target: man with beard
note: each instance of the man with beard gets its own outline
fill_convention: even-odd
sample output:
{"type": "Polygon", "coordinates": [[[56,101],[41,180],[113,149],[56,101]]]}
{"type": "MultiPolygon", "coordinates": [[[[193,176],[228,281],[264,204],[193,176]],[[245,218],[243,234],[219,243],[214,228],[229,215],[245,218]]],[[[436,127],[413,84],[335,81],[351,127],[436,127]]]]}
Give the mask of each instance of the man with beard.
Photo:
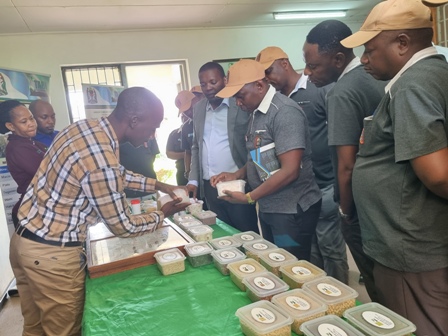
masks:
{"type": "Polygon", "coordinates": [[[206,98],[201,100],[194,106],[193,119],[194,131],[190,172],[187,187],[195,198],[199,186],[202,195],[204,195],[209,209],[216,213],[219,219],[241,231],[251,231],[258,232],[256,211],[254,204],[232,204],[218,198],[217,189],[211,186],[210,181],[211,177],[222,172],[234,172],[245,165],[247,160],[247,152],[245,144],[245,137],[249,119],[249,115],[241,111],[237,106],[234,98],[226,99],[220,98],[215,95],[225,87],[226,78],[222,66],[215,62],[208,62],[199,69],[199,79],[202,90],[206,98]]]}

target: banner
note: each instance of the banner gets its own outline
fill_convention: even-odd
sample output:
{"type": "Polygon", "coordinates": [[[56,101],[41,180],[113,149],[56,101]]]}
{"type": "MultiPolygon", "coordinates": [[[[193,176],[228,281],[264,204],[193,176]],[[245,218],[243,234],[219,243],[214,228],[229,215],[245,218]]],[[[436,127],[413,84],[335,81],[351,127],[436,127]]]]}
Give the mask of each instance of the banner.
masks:
{"type": "Polygon", "coordinates": [[[86,118],[91,119],[91,118],[96,119],[103,117],[107,117],[113,110],[116,107],[118,96],[125,88],[122,86],[100,85],[92,84],[82,84],[83,96],[85,108],[86,118]]]}
{"type": "Polygon", "coordinates": [[[6,69],[4,68],[0,68],[0,100],[16,99],[24,103],[30,103],[31,101],[40,99],[45,101],[49,101],[49,87],[50,75],[6,69]]]}

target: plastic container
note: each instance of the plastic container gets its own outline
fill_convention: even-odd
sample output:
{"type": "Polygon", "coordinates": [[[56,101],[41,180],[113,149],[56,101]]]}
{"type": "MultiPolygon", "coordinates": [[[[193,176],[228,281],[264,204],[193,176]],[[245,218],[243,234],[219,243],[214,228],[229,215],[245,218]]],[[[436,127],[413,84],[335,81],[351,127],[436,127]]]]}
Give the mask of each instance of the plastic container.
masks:
{"type": "Polygon", "coordinates": [[[195,217],[201,221],[204,225],[212,225],[216,224],[216,219],[217,215],[213,211],[207,210],[208,211],[203,211],[199,213],[195,214],[195,217]]]}
{"type": "Polygon", "coordinates": [[[196,218],[191,215],[184,214],[180,215],[181,214],[175,214],[173,217],[174,222],[178,225],[183,221],[190,221],[197,220],[196,218]]]}
{"type": "Polygon", "coordinates": [[[300,328],[304,336],[366,336],[357,330],[349,324],[340,318],[334,315],[328,315],[303,323],[300,328]]]}
{"type": "Polygon", "coordinates": [[[214,250],[210,244],[206,242],[200,242],[198,243],[193,243],[185,245],[185,250],[187,254],[187,258],[193,267],[199,267],[204,265],[211,264],[213,261],[211,254],[214,250]]]}
{"type": "Polygon", "coordinates": [[[377,303],[372,302],[348,309],[344,312],[344,316],[347,320],[351,324],[368,335],[373,336],[406,336],[411,335],[416,330],[416,326],[410,321],[399,315],[387,308],[377,303]]]}
{"type": "Polygon", "coordinates": [[[289,252],[281,248],[269,250],[260,254],[259,256],[261,264],[266,267],[267,270],[271,272],[280,277],[280,267],[285,264],[292,262],[297,261],[297,257],[296,257],[289,252]]]}
{"type": "Polygon", "coordinates": [[[316,296],[327,305],[327,315],[333,314],[342,317],[344,311],[355,306],[355,302],[358,292],[334,278],[326,275],[325,277],[319,278],[309,282],[304,283],[302,287],[306,292],[316,296]]]}
{"type": "Polygon", "coordinates": [[[186,258],[181,251],[177,248],[171,249],[155,253],[154,257],[155,257],[159,269],[163,275],[168,275],[181,272],[185,270],[185,260],[186,258]]]}
{"type": "MultiPolygon", "coordinates": [[[[169,194],[164,193],[158,190],[157,195],[157,203],[159,211],[166,203],[167,203],[173,200],[169,194]]],[[[180,203],[190,203],[190,199],[188,193],[183,189],[176,189],[173,191],[176,196],[182,198],[182,199],[180,203]]]]}
{"type": "Polygon", "coordinates": [[[210,243],[214,249],[221,249],[225,248],[232,247],[240,248],[241,246],[240,242],[238,242],[231,236],[226,236],[224,237],[216,238],[211,240],[210,243]]]}
{"type": "Polygon", "coordinates": [[[252,231],[246,231],[244,232],[238,233],[233,235],[233,236],[236,240],[241,242],[242,246],[245,243],[259,240],[263,240],[263,238],[258,234],[252,231]]]}
{"type": "Polygon", "coordinates": [[[325,315],[327,309],[326,305],[317,299],[307,294],[301,289],[295,289],[276,295],[272,298],[271,302],[285,311],[293,318],[292,331],[299,335],[303,335],[299,327],[305,322],[325,315]]]}
{"type": "Polygon", "coordinates": [[[232,181],[220,182],[216,184],[216,186],[218,193],[218,197],[225,196],[227,195],[222,191],[226,190],[227,191],[233,191],[245,193],[245,187],[246,181],[242,180],[234,180],[232,181]]]}
{"type": "Polygon", "coordinates": [[[195,219],[190,219],[192,220],[186,220],[180,221],[178,225],[185,231],[186,231],[191,228],[197,226],[204,225],[199,220],[195,219]]]}
{"type": "Polygon", "coordinates": [[[243,248],[248,258],[252,258],[258,261],[260,261],[259,259],[259,255],[264,252],[274,249],[278,248],[276,245],[266,240],[262,239],[263,240],[254,241],[246,243],[243,244],[243,248]]]}
{"type": "Polygon", "coordinates": [[[228,264],[237,261],[245,259],[247,256],[238,249],[234,247],[229,247],[231,248],[222,249],[215,251],[211,253],[215,267],[224,275],[229,275],[229,271],[227,267],[228,264]]]}
{"type": "Polygon", "coordinates": [[[144,200],[141,204],[141,211],[145,213],[150,213],[156,211],[157,211],[157,202],[154,200],[144,200]]]}
{"type": "Polygon", "coordinates": [[[185,231],[197,242],[204,241],[208,241],[212,240],[212,237],[213,229],[206,225],[199,225],[189,228],[189,229],[185,231]]]}
{"type": "Polygon", "coordinates": [[[243,278],[242,282],[246,287],[246,292],[248,296],[253,302],[261,300],[270,300],[274,295],[279,294],[288,290],[289,286],[282,280],[271,272],[263,272],[243,278]]]}
{"type": "Polygon", "coordinates": [[[132,213],[133,215],[137,215],[141,214],[141,203],[139,199],[134,199],[129,203],[131,203],[131,207],[132,213]]]}
{"type": "Polygon", "coordinates": [[[191,198],[190,201],[191,204],[186,208],[187,211],[194,216],[195,215],[202,212],[203,208],[203,201],[201,200],[196,200],[191,198]]]}
{"type": "Polygon", "coordinates": [[[322,277],[326,276],[326,272],[316,266],[305,260],[301,260],[285,264],[280,267],[281,278],[292,288],[301,288],[304,283],[322,277]]]}
{"type": "Polygon", "coordinates": [[[292,319],[277,307],[270,302],[266,301],[260,301],[248,305],[238,309],[235,314],[239,319],[242,332],[247,336],[291,336],[291,329],[292,319]]]}
{"type": "Polygon", "coordinates": [[[227,265],[230,275],[231,280],[234,282],[237,287],[241,289],[241,291],[246,291],[246,287],[242,281],[245,277],[249,276],[266,271],[265,267],[255,260],[251,258],[249,258],[239,261],[233,262],[227,265]]]}

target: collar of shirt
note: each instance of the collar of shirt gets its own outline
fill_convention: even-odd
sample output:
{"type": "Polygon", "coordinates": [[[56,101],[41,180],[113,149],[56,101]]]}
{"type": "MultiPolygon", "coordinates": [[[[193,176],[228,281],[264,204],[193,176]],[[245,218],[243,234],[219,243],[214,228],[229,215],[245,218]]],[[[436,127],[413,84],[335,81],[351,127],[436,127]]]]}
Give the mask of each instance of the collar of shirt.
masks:
{"type": "Polygon", "coordinates": [[[269,85],[269,89],[258,107],[255,111],[259,111],[265,114],[266,114],[269,108],[273,98],[276,92],[275,88],[273,86],[269,85]]]}
{"type": "Polygon", "coordinates": [[[413,55],[409,60],[403,67],[392,79],[387,85],[385,88],[385,92],[390,94],[390,90],[395,82],[397,81],[406,70],[419,61],[423,59],[433,55],[437,55],[438,53],[435,47],[432,46],[421,50],[413,55]]]}
{"type": "Polygon", "coordinates": [[[300,89],[306,89],[307,87],[308,76],[302,74],[291,93],[287,96],[289,97],[299,90],[300,89]]]}
{"type": "Polygon", "coordinates": [[[355,57],[346,67],[338,79],[338,81],[345,75],[358,66],[361,65],[360,59],[359,57],[355,57]]]}
{"type": "Polygon", "coordinates": [[[119,148],[118,143],[119,145],[118,139],[112,126],[107,118],[103,117],[102,117],[100,121],[100,124],[103,128],[105,132],[110,139],[111,143],[111,146],[116,154],[117,157],[119,157],[119,148]]]}
{"type": "Polygon", "coordinates": [[[227,109],[229,106],[229,98],[224,98],[220,105],[215,109],[214,110],[209,101],[207,102],[206,109],[207,113],[209,111],[219,111],[222,106],[225,105],[226,105],[227,109]]]}

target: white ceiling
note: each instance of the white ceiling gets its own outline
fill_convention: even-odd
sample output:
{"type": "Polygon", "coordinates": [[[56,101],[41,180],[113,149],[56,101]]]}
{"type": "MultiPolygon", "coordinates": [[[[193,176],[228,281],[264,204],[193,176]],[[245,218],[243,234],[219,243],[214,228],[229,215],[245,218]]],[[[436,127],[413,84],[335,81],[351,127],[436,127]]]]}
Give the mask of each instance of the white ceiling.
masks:
{"type": "MultiPolygon", "coordinates": [[[[345,22],[362,22],[372,7],[381,0],[348,0],[344,1],[330,0],[321,0],[317,1],[307,0],[76,0],[0,0],[0,34],[56,32],[115,31],[131,30],[201,28],[218,27],[266,26],[291,23],[298,24],[298,21],[274,21],[272,13],[283,11],[326,10],[347,9],[348,13],[345,22]]],[[[304,21],[314,23],[322,20],[304,21]]]]}

